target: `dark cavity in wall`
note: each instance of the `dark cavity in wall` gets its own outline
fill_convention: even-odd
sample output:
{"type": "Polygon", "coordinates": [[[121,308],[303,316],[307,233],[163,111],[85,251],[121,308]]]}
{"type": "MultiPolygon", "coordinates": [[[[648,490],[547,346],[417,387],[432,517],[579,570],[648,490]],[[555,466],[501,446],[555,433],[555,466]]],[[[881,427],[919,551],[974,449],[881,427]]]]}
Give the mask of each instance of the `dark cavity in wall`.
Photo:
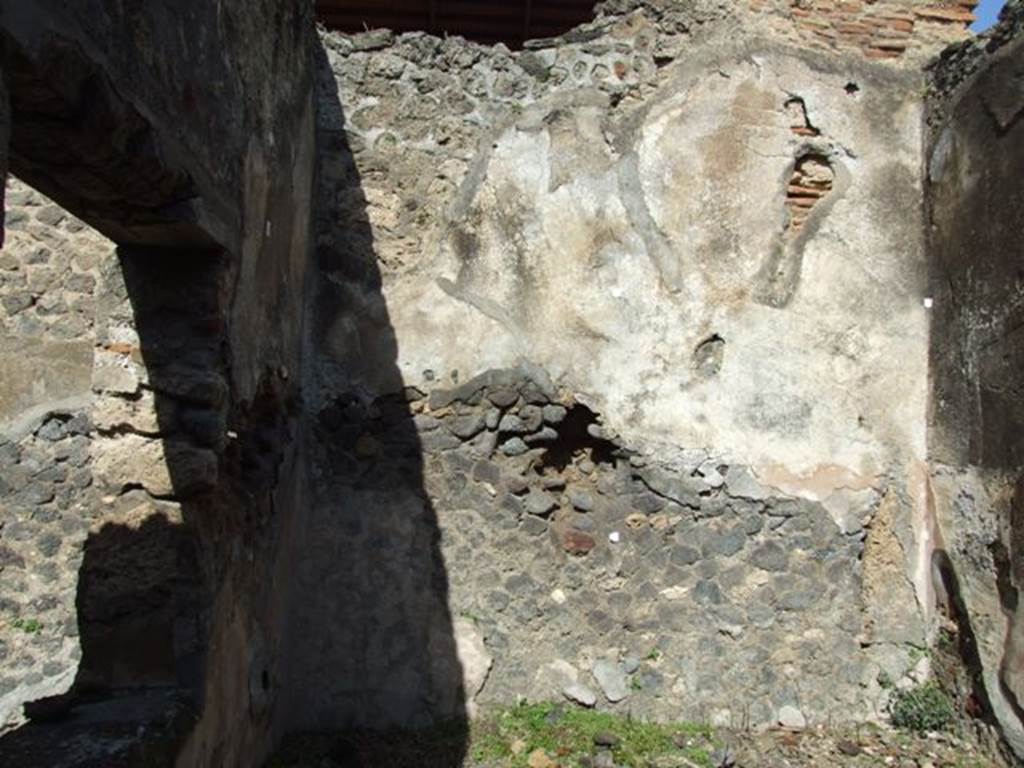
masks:
{"type": "Polygon", "coordinates": [[[614,465],[615,457],[622,454],[622,450],[612,441],[605,438],[596,413],[585,405],[577,403],[569,408],[563,421],[558,427],[558,438],[548,444],[544,453],[535,467],[538,473],[543,473],[549,467],[561,472],[577,458],[588,458],[595,464],[614,465]]]}
{"type": "Polygon", "coordinates": [[[693,353],[693,366],[697,376],[704,379],[712,378],[720,371],[723,363],[725,347],[725,340],[717,334],[712,334],[698,344],[693,353]]]}
{"type": "Polygon", "coordinates": [[[790,120],[790,128],[793,133],[801,136],[816,137],[820,135],[820,130],[811,123],[808,115],[805,100],[799,97],[792,97],[785,102],[785,107],[786,113],[790,120]]]}
{"type": "MultiPolygon", "coordinates": [[[[521,48],[526,40],[558,37],[594,19],[594,0],[497,0],[490,2],[469,3],[459,0],[407,0],[401,4],[361,2],[354,0],[316,0],[317,19],[328,28],[348,33],[357,33],[377,29],[389,29],[398,32],[422,31],[439,36],[460,36],[485,44],[503,43],[511,48],[521,48]]],[[[381,46],[388,42],[387,34],[380,34],[381,46]]]]}

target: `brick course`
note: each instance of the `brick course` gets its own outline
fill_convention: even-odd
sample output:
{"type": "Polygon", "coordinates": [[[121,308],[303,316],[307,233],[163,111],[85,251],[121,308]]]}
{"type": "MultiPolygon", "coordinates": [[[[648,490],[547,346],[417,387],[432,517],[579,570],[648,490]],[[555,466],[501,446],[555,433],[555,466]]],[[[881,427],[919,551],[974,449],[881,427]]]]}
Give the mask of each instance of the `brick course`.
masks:
{"type": "Polygon", "coordinates": [[[968,27],[975,18],[973,11],[977,4],[976,0],[927,0],[923,2],[887,0],[749,0],[749,8],[756,13],[775,17],[771,23],[774,29],[795,43],[815,49],[847,52],[859,51],[868,59],[895,60],[908,59],[916,61],[932,55],[947,45],[965,39],[968,35],[968,27]]]}

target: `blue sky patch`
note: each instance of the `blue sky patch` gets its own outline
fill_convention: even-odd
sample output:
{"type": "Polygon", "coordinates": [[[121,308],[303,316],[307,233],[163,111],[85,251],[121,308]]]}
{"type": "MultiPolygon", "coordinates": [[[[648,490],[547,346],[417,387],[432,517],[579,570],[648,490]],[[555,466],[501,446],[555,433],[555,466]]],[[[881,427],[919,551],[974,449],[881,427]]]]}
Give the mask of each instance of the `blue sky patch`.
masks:
{"type": "Polygon", "coordinates": [[[981,0],[975,11],[977,19],[971,27],[972,32],[981,32],[989,28],[996,22],[999,12],[1006,3],[1006,0],[981,0]]]}

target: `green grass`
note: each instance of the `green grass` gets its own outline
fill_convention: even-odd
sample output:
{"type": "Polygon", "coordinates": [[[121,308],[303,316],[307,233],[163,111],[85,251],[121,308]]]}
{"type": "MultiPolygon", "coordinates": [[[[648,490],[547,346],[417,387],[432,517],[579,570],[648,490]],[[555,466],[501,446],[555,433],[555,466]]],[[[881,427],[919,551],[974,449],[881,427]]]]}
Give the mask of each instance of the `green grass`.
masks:
{"type": "Polygon", "coordinates": [[[642,767],[650,760],[667,755],[680,755],[698,766],[711,766],[710,753],[716,745],[710,728],[689,723],[667,724],[647,723],[613,714],[544,702],[536,704],[524,704],[494,715],[475,728],[469,754],[477,760],[497,763],[510,768],[525,768],[530,755],[541,748],[553,759],[565,765],[576,765],[579,758],[594,753],[594,736],[599,733],[614,734],[620,741],[611,750],[616,763],[623,766],[642,767]]]}
{"type": "Polygon", "coordinates": [[[955,715],[952,704],[943,690],[933,681],[905,691],[897,691],[894,695],[891,707],[891,717],[893,726],[918,733],[943,730],[949,726],[955,715]]]}
{"type": "Polygon", "coordinates": [[[41,622],[34,618],[23,619],[21,618],[16,618],[12,623],[12,627],[20,630],[28,634],[35,634],[42,630],[42,626],[41,622]]]}

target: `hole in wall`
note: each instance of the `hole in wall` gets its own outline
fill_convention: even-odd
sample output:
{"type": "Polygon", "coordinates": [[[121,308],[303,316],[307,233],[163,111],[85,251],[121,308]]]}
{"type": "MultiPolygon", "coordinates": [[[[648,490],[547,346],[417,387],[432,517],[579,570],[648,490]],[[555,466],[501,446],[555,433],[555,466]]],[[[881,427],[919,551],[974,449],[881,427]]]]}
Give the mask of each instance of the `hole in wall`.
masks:
{"type": "Polygon", "coordinates": [[[853,96],[860,92],[860,88],[856,82],[851,81],[844,86],[844,90],[848,95],[853,96]]]}
{"type": "Polygon", "coordinates": [[[797,135],[807,137],[816,137],[820,135],[820,130],[811,123],[808,115],[805,101],[800,97],[792,97],[785,102],[784,107],[787,115],[790,121],[790,130],[797,135]]]}
{"type": "Polygon", "coordinates": [[[318,21],[330,29],[348,33],[357,33],[372,29],[385,28],[400,32],[422,31],[439,36],[457,35],[484,44],[503,43],[511,48],[521,48],[526,40],[561,36],[576,27],[594,19],[595,0],[494,0],[484,3],[467,3],[462,0],[406,0],[401,3],[368,3],[351,0],[316,0],[316,13],[318,21]]]}
{"type": "Polygon", "coordinates": [[[719,334],[712,334],[697,345],[693,353],[693,366],[697,376],[706,379],[710,378],[718,374],[721,369],[723,363],[725,347],[725,341],[719,334]]]}
{"type": "Polygon", "coordinates": [[[819,153],[808,153],[797,159],[793,172],[787,186],[785,203],[788,214],[787,235],[796,235],[801,231],[814,208],[833,188],[835,173],[828,158],[819,153]]]}
{"type": "Polygon", "coordinates": [[[583,404],[578,403],[568,408],[565,418],[558,426],[558,438],[548,445],[535,468],[537,472],[543,474],[546,469],[552,468],[560,472],[565,470],[567,466],[577,460],[588,459],[595,464],[613,465],[616,456],[623,453],[617,444],[603,437],[597,414],[583,404]]]}

